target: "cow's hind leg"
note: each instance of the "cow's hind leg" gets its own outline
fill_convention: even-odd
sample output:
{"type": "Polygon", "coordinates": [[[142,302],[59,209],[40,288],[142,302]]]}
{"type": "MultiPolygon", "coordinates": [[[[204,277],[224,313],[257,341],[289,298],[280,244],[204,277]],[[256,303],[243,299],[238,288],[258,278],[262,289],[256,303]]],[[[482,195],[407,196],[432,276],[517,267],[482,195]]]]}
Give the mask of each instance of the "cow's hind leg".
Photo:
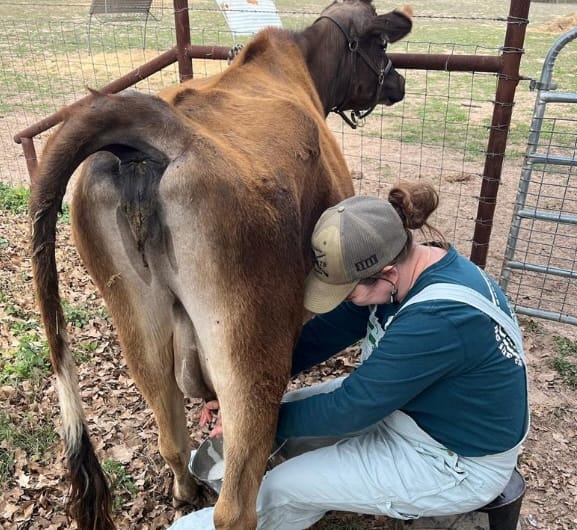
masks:
{"type": "Polygon", "coordinates": [[[162,309],[170,306],[162,301],[162,296],[144,296],[138,299],[149,301],[146,306],[134,304],[129,308],[121,306],[125,299],[118,301],[119,289],[115,289],[115,296],[105,296],[112,315],[123,315],[123,318],[115,319],[115,323],[131,376],[153,412],[158,427],[158,444],[160,453],[174,474],[173,494],[175,506],[197,503],[198,486],[187,471],[191,448],[191,441],[187,428],[183,394],[176,381],[174,370],[174,322],[162,309]],[[144,311],[150,311],[150,315],[145,315],[144,311]]]}
{"type": "MultiPolygon", "coordinates": [[[[222,416],[225,457],[225,472],[223,486],[215,509],[214,522],[217,530],[250,530],[256,528],[256,496],[274,443],[279,405],[289,377],[290,363],[295,334],[295,329],[277,330],[273,332],[254,334],[254,329],[239,340],[233,342],[234,346],[228,357],[229,366],[221,366],[214,379],[222,416]]],[[[243,329],[239,320],[236,329],[243,329]]],[[[248,326],[245,319],[244,330],[248,326]]]]}
{"type": "MultiPolygon", "coordinates": [[[[119,333],[131,375],[154,414],[158,430],[158,444],[160,453],[174,474],[173,496],[175,506],[179,507],[184,504],[195,504],[197,500],[198,486],[187,471],[191,448],[191,440],[187,429],[184,402],[184,396],[177,383],[174,370],[174,351],[175,335],[166,334],[162,343],[156,343],[158,337],[151,336],[150,330],[158,326],[158,320],[137,326],[132,322],[127,325],[123,322],[119,327],[119,333]]],[[[157,318],[159,314],[159,304],[152,304],[157,318]]]]}
{"type": "MultiPolygon", "coordinates": [[[[157,278],[144,261],[122,216],[118,212],[117,192],[104,178],[109,172],[104,172],[103,180],[81,181],[74,199],[72,212],[74,235],[80,255],[103,296],[111,313],[131,375],[153,412],[158,426],[160,453],[174,473],[173,494],[178,501],[195,503],[198,487],[187,471],[191,442],[187,431],[183,394],[177,384],[174,371],[174,332],[177,321],[174,309],[175,297],[157,278]]],[[[96,160],[107,168],[108,158],[101,157],[96,160]]]]}
{"type": "MultiPolygon", "coordinates": [[[[253,380],[251,384],[241,389],[231,385],[220,397],[221,412],[223,420],[225,447],[225,475],[221,492],[215,509],[214,522],[217,530],[228,530],[239,529],[248,530],[255,529],[257,525],[256,512],[256,497],[273,444],[276,425],[278,403],[271,401],[269,392],[261,392],[258,387],[259,382],[253,380]],[[238,399],[239,392],[246,393],[249,388],[251,395],[250,400],[238,399]],[[250,416],[249,422],[241,419],[250,416]]],[[[277,388],[284,388],[284,383],[277,388]]],[[[272,384],[268,390],[272,390],[272,384]]],[[[275,389],[275,395],[279,390],[275,389]]]]}

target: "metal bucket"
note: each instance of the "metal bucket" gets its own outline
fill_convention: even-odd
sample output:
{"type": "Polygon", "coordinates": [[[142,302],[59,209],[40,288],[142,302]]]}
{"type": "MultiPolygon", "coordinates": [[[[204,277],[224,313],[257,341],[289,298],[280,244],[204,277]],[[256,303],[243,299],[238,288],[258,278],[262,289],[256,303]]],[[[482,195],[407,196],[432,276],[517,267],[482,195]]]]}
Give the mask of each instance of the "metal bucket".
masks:
{"type": "Polygon", "coordinates": [[[191,475],[201,482],[205,484],[216,493],[218,494],[222,486],[222,481],[224,474],[223,438],[207,438],[196,450],[192,450],[188,468],[191,475]]]}
{"type": "MultiPolygon", "coordinates": [[[[206,485],[218,495],[221,489],[224,473],[224,462],[223,441],[223,437],[217,438],[206,438],[197,450],[192,451],[188,467],[189,471],[197,480],[206,485]]],[[[276,446],[267,463],[267,471],[284,461],[284,457],[280,453],[285,443],[276,446]]]]}

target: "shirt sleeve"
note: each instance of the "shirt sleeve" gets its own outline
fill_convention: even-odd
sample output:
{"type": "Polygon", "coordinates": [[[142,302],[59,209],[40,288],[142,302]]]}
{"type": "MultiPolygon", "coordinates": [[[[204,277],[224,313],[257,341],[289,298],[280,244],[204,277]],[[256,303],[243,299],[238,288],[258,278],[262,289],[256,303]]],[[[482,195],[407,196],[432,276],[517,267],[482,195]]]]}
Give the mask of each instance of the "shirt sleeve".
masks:
{"type": "Polygon", "coordinates": [[[282,439],[306,436],[336,436],[360,431],[372,425],[405,405],[424,390],[438,381],[453,370],[462,367],[464,358],[463,342],[455,326],[443,318],[434,314],[434,310],[426,311],[408,308],[395,320],[368,359],[346,378],[341,386],[330,393],[317,394],[301,400],[281,404],[277,436],[282,439]]]}
{"type": "Polygon", "coordinates": [[[293,353],[292,367],[291,374],[295,375],[313,366],[322,362],[351,345],[363,337],[365,333],[369,309],[365,307],[360,307],[346,301],[331,312],[316,316],[305,324],[293,353]]]}

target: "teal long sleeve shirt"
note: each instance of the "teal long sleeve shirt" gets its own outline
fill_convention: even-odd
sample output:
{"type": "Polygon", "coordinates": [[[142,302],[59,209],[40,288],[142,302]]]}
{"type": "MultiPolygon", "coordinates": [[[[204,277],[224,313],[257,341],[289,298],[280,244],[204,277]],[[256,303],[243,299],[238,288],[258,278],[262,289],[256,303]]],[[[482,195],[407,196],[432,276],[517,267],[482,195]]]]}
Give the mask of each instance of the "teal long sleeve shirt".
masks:
{"type": "MultiPolygon", "coordinates": [[[[524,364],[513,344],[498,325],[482,312],[465,304],[441,299],[410,305],[396,316],[370,356],[347,377],[341,387],[330,393],[314,395],[302,400],[281,404],[277,436],[282,439],[292,437],[342,435],[355,432],[371,426],[396,410],[401,410],[411,416],[421,428],[443,445],[463,456],[479,456],[498,453],[510,449],[522,439],[527,419],[527,390],[524,364]]],[[[298,373],[327,359],[365,336],[370,308],[344,303],[331,313],[316,316],[305,325],[293,356],[293,373],[298,373]]],[[[490,299],[492,290],[499,306],[510,315],[510,310],[504,294],[493,281],[489,287],[475,266],[451,247],[444,258],[425,270],[406,296],[406,301],[430,284],[442,282],[462,284],[472,288],[490,299]]],[[[376,314],[381,325],[399,309],[399,304],[386,304],[377,307],[376,314]]]]}

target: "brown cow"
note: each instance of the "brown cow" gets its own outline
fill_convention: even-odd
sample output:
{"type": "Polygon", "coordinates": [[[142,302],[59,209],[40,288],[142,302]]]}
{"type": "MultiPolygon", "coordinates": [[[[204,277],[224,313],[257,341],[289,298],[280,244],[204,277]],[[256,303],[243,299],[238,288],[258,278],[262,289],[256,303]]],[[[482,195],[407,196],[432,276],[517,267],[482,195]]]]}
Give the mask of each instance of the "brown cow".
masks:
{"type": "Polygon", "coordinates": [[[88,436],[59,295],[55,256],[56,219],[70,175],[87,157],[72,200],[72,228],[77,249],[111,312],[132,377],[156,415],[160,452],[174,473],[173,497],[180,502],[195,502],[198,487],[186,470],[192,445],[185,422],[184,397],[219,399],[224,430],[226,471],[214,518],[217,529],[239,530],[256,528],[255,499],[274,437],[278,406],[289,376],[292,349],[303,321],[303,284],[312,262],[308,243],[316,220],[324,209],[354,192],[345,161],[324,120],[329,111],[361,110],[399,101],[404,97],[404,79],[393,69],[384,47],[408,34],[412,25],[408,14],[398,11],[378,16],[370,0],[346,0],[330,4],[315,23],[300,33],[270,28],[259,33],[224,72],[208,79],[186,82],[155,97],[136,93],[106,96],[96,93],[89,104],[69,111],[64,123],[46,144],[31,198],[34,281],[49,345],[63,419],[64,443],[72,485],[69,512],[82,530],[114,528],[109,512],[110,492],[88,436]]]}

